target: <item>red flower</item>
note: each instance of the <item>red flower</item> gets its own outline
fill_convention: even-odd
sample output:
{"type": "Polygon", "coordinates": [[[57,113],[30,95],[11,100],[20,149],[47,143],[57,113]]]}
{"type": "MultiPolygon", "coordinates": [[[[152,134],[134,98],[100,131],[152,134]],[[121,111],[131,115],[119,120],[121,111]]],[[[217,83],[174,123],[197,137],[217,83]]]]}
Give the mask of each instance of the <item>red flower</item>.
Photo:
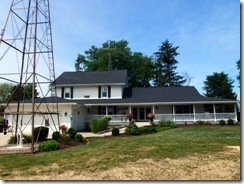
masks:
{"type": "Polygon", "coordinates": [[[155,114],[151,113],[147,114],[147,117],[150,119],[154,119],[155,118],[155,114]]]}
{"type": "Polygon", "coordinates": [[[125,116],[128,118],[133,118],[134,115],[131,113],[129,113],[125,116]]]}

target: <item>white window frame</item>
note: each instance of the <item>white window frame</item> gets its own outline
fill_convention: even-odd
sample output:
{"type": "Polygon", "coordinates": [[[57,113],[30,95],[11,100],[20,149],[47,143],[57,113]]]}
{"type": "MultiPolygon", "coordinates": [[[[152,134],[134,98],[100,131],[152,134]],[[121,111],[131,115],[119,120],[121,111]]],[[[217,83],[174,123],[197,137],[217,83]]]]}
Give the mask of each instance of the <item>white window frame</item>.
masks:
{"type": "Polygon", "coordinates": [[[71,98],[71,89],[67,87],[68,88],[64,88],[64,98],[71,98]],[[66,95],[67,95],[67,96],[66,97],[66,95]]]}
{"type": "Polygon", "coordinates": [[[102,86],[101,89],[101,98],[108,98],[108,86],[102,86]]]}

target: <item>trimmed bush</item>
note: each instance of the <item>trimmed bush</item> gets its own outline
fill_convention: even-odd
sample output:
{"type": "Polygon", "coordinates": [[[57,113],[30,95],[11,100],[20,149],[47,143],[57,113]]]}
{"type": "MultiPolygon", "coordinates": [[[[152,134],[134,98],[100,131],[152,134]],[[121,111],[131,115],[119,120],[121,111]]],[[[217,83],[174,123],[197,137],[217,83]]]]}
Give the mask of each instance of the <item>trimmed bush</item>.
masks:
{"type": "Polygon", "coordinates": [[[99,119],[100,118],[96,118],[92,119],[92,121],[90,125],[90,128],[93,133],[97,133],[101,131],[106,130],[108,127],[109,122],[108,122],[107,118],[103,118],[99,119]]]}
{"type": "Polygon", "coordinates": [[[66,144],[67,145],[71,143],[72,139],[67,135],[60,135],[60,137],[59,142],[63,144],[66,144]]]}
{"type": "Polygon", "coordinates": [[[143,126],[145,127],[140,127],[141,134],[142,133],[156,133],[157,131],[155,127],[153,126],[143,126]]]}
{"type": "Polygon", "coordinates": [[[39,150],[42,151],[53,151],[58,149],[59,148],[58,143],[57,141],[53,140],[48,140],[50,141],[45,141],[39,144],[39,150]]]}
{"type": "Polygon", "coordinates": [[[234,120],[232,119],[228,119],[227,124],[230,125],[234,125],[234,120]]]}
{"type": "Polygon", "coordinates": [[[54,133],[53,131],[52,138],[54,140],[59,141],[60,136],[60,132],[56,131],[54,133]]]}
{"type": "Polygon", "coordinates": [[[225,120],[220,120],[219,123],[221,126],[227,125],[226,124],[225,120]]]}
{"type": "Polygon", "coordinates": [[[119,136],[120,135],[119,130],[119,128],[113,127],[112,130],[112,135],[115,136],[119,136]]]}
{"type": "Polygon", "coordinates": [[[68,131],[69,136],[73,141],[75,138],[75,134],[76,136],[77,132],[74,128],[69,128],[68,131]]]}
{"type": "Polygon", "coordinates": [[[76,134],[74,138],[75,141],[78,142],[82,142],[83,140],[83,136],[80,134],[76,134]]]}
{"type": "Polygon", "coordinates": [[[38,141],[44,141],[48,136],[49,128],[41,126],[42,127],[38,127],[34,128],[34,140],[36,141],[38,137],[38,141]]]}
{"type": "Polygon", "coordinates": [[[103,119],[107,119],[108,122],[111,121],[112,117],[107,115],[108,116],[104,116],[103,119]]]}
{"type": "Polygon", "coordinates": [[[140,135],[141,133],[140,129],[137,125],[133,124],[129,124],[131,125],[128,125],[125,131],[126,134],[131,135],[140,135]]]}
{"type": "Polygon", "coordinates": [[[175,128],[176,127],[176,123],[174,121],[168,120],[161,120],[158,122],[158,126],[162,127],[166,127],[175,128]]]}

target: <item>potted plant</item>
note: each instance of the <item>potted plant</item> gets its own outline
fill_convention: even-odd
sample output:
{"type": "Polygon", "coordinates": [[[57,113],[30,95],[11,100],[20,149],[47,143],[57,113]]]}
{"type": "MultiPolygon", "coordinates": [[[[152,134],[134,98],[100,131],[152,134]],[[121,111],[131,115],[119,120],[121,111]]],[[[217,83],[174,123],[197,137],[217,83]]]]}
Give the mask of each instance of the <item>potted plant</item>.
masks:
{"type": "Polygon", "coordinates": [[[128,113],[126,116],[129,120],[130,124],[132,120],[134,115],[132,113],[128,113]]]}
{"type": "Polygon", "coordinates": [[[146,117],[148,117],[150,121],[150,125],[151,123],[154,127],[154,123],[155,115],[156,114],[150,113],[146,115],[148,116],[146,117]]]}
{"type": "Polygon", "coordinates": [[[63,135],[65,135],[67,131],[67,127],[65,125],[61,125],[59,128],[61,129],[63,135]]]}

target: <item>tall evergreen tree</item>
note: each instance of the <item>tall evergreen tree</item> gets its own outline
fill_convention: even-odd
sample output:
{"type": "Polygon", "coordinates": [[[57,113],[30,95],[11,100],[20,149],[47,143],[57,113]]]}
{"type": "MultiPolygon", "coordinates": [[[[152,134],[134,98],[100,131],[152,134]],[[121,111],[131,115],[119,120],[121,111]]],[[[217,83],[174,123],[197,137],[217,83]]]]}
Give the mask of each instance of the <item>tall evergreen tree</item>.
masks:
{"type": "Polygon", "coordinates": [[[182,76],[177,74],[176,70],[177,66],[175,66],[179,63],[176,59],[176,58],[179,54],[176,50],[180,47],[173,47],[173,45],[166,39],[159,48],[158,52],[156,52],[154,53],[156,57],[155,66],[155,74],[154,85],[157,86],[182,86],[186,81],[186,79],[182,76]]]}
{"type": "Polygon", "coordinates": [[[207,76],[205,82],[204,80],[204,85],[203,89],[206,91],[205,96],[210,97],[222,98],[227,99],[231,99],[235,100],[237,96],[233,91],[233,86],[234,80],[230,79],[228,76],[228,74],[223,73],[225,72],[217,73],[216,72],[211,75],[207,76]]]}

